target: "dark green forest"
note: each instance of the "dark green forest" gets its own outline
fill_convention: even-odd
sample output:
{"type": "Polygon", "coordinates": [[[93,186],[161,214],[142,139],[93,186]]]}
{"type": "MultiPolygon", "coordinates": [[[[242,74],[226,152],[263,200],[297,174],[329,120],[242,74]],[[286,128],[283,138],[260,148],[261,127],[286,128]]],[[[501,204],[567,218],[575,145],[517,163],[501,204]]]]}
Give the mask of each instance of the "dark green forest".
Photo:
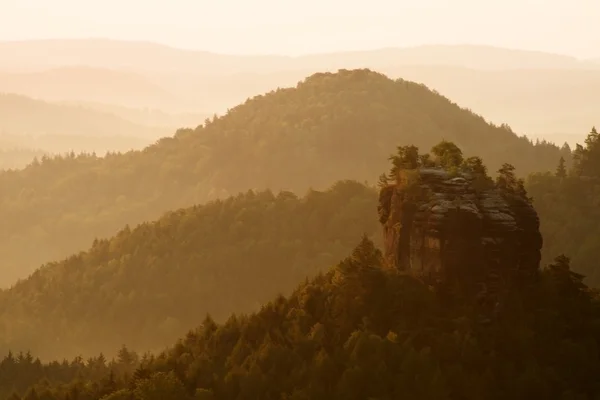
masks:
{"type": "MultiPolygon", "coordinates": [[[[252,191],[225,199],[168,213],[158,221],[124,229],[110,239],[95,240],[90,249],[60,261],[48,263],[9,290],[0,291],[0,351],[32,351],[44,360],[80,355],[89,356],[102,352],[109,355],[124,342],[137,351],[159,351],[180,336],[207,311],[220,321],[233,312],[249,312],[279,293],[289,293],[298,282],[328,267],[348,253],[359,236],[365,232],[379,244],[381,235],[376,216],[377,194],[374,189],[354,181],[341,181],[325,192],[311,190],[302,198],[290,192],[252,191]]],[[[595,261],[599,253],[597,243],[585,233],[597,229],[599,218],[593,208],[593,197],[583,196],[572,189],[557,191],[547,187],[551,183],[582,182],[578,187],[589,190],[589,161],[584,161],[579,154],[591,154],[599,135],[592,133],[585,147],[578,148],[572,172],[559,177],[556,172],[530,175],[526,186],[540,215],[544,246],[544,263],[550,263],[556,254],[573,254],[573,269],[586,275],[586,284],[599,288],[600,282],[595,261]],[[551,211],[565,206],[579,217],[551,211]],[[570,203],[555,194],[574,193],[570,203]],[[586,201],[590,210],[582,209],[576,202],[586,201]]]]}
{"type": "Polygon", "coordinates": [[[108,363],[105,357],[45,364],[28,357],[9,355],[0,364],[0,386],[10,400],[27,399],[179,400],[184,399],[395,399],[400,398],[423,399],[600,399],[600,297],[581,282],[581,276],[570,271],[568,257],[558,257],[553,264],[541,270],[534,283],[523,286],[516,285],[504,296],[502,308],[491,314],[475,300],[458,292],[431,287],[416,278],[385,267],[380,251],[365,237],[348,258],[330,270],[302,284],[288,297],[279,296],[251,315],[234,315],[220,325],[209,317],[166,352],[141,359],[125,349],[127,362],[123,362],[123,348],[115,361],[108,363]],[[19,377],[12,382],[1,377],[19,377]]]}
{"type": "MultiPolygon", "coordinates": [[[[105,355],[44,363],[28,352],[8,353],[0,363],[0,395],[7,399],[88,400],[205,399],[484,399],[600,399],[600,293],[584,284],[582,275],[571,270],[569,257],[559,254],[549,265],[536,271],[533,277],[506,285],[492,307],[472,289],[478,284],[476,271],[459,270],[458,281],[431,283],[418,276],[388,267],[375,243],[366,235],[340,264],[323,272],[313,256],[337,240],[343,246],[354,240],[364,223],[356,212],[373,199],[374,190],[354,182],[340,182],[326,193],[310,192],[303,200],[290,193],[250,193],[207,205],[172,212],[155,223],[124,229],[113,240],[97,240],[91,250],[58,263],[48,264],[17,288],[30,289],[28,298],[16,300],[14,305],[37,307],[41,314],[52,312],[58,328],[87,335],[88,348],[110,331],[96,325],[97,332],[86,332],[58,318],[84,309],[90,314],[102,311],[92,296],[104,276],[128,276],[143,283],[138,287],[160,293],[161,287],[172,288],[158,302],[147,296],[149,314],[169,305],[169,297],[190,286],[202,285],[200,274],[170,281],[176,274],[162,272],[145,281],[160,264],[155,256],[165,254],[162,265],[175,272],[190,253],[201,259],[204,252],[193,250],[200,242],[227,251],[256,247],[273,257],[273,265],[252,264],[254,252],[242,255],[244,262],[223,272],[236,295],[246,290],[246,304],[253,298],[265,303],[256,313],[234,313],[227,319],[204,314],[198,305],[207,298],[186,298],[172,310],[188,308],[189,315],[202,323],[165,351],[141,356],[124,345],[114,347],[115,355],[109,361],[105,355]],[[87,281],[94,283],[71,302],[71,308],[41,309],[52,292],[58,298],[87,281]],[[291,258],[288,250],[279,253],[275,243],[291,244],[295,240],[301,248],[313,243],[312,256],[291,258]],[[261,209],[278,210],[265,225],[281,226],[266,233],[258,229],[269,214],[261,209]],[[272,294],[294,280],[296,288],[288,296],[272,294]],[[80,280],[60,287],[60,278],[80,275],[80,280]],[[137,254],[144,266],[133,274],[137,254]],[[346,204],[349,208],[340,213],[339,204],[346,204]],[[263,287],[250,285],[262,279],[263,287]],[[338,216],[328,221],[327,212],[338,216]],[[295,235],[285,234],[296,227],[295,235]],[[37,292],[45,284],[49,290],[37,292]]],[[[419,156],[416,146],[398,146],[399,154],[391,157],[393,171],[407,163],[466,169],[486,177],[487,169],[478,157],[463,159],[460,150],[447,140],[431,149],[435,157],[419,156]]],[[[512,165],[502,165],[495,186],[528,196],[512,165]]],[[[218,302],[228,298],[227,286],[215,283],[220,267],[204,270],[202,277],[218,302]]],[[[582,178],[593,146],[589,140],[586,147],[577,148],[572,173],[582,178]]],[[[143,309],[119,309],[124,303],[114,303],[113,316],[124,310],[119,324],[143,320],[143,309]]],[[[58,332],[41,325],[30,329],[42,331],[47,343],[58,332]]],[[[4,322],[4,330],[24,318],[16,316],[4,322]]],[[[207,258],[201,266],[219,265],[219,258],[207,258]]],[[[318,262],[324,262],[338,255],[332,251],[318,262]]],[[[564,179],[566,168],[558,167],[556,174],[564,179]]],[[[135,326],[140,330],[156,330],[156,326],[135,326]]],[[[376,205],[369,205],[370,212],[376,216],[376,205]]]]}
{"type": "Polygon", "coordinates": [[[541,229],[544,238],[543,257],[546,262],[550,261],[555,254],[564,253],[571,257],[573,268],[587,277],[586,284],[600,288],[600,136],[594,127],[584,143],[577,146],[573,153],[573,167],[567,168],[563,159],[558,161],[555,171],[531,174],[527,181],[527,189],[535,201],[535,207],[540,217],[541,229]]]}
{"type": "Polygon", "coordinates": [[[22,170],[0,172],[0,253],[4,262],[0,285],[5,287],[27,276],[47,260],[58,260],[88,248],[95,238],[110,237],[127,224],[132,226],[156,219],[166,212],[250,190],[287,190],[302,196],[310,187],[323,191],[339,180],[373,181],[385,165],[389,149],[401,143],[412,143],[422,148],[429,148],[442,139],[453,141],[468,155],[480,155],[493,171],[506,161],[513,164],[521,174],[554,169],[561,155],[570,163],[570,149],[543,142],[534,144],[525,137],[519,137],[506,125],[496,126],[422,85],[404,80],[392,80],[381,74],[367,70],[342,70],[336,73],[320,73],[310,76],[293,88],[280,89],[249,99],[223,116],[210,119],[195,129],[181,129],[172,137],[164,138],[143,150],[100,157],[93,155],[69,155],[41,158],[22,170]]]}

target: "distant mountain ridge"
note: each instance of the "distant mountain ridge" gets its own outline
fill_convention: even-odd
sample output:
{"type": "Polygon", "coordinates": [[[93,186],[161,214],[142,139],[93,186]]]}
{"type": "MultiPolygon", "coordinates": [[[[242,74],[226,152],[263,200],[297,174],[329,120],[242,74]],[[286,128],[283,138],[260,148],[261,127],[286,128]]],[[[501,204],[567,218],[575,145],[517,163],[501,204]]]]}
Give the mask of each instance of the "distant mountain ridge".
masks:
{"type": "Polygon", "coordinates": [[[0,236],[0,253],[5,255],[6,264],[1,274],[4,286],[28,274],[43,262],[64,257],[87,247],[94,238],[110,236],[127,223],[134,224],[157,218],[164,212],[254,189],[287,190],[302,194],[309,188],[322,189],[341,179],[372,180],[387,169],[386,159],[390,148],[410,142],[426,149],[443,139],[452,140],[468,154],[480,154],[492,170],[499,168],[502,162],[512,162],[521,174],[554,169],[561,155],[568,159],[570,151],[545,143],[535,145],[525,138],[517,136],[509,127],[490,125],[481,117],[416,83],[393,79],[369,70],[342,70],[336,73],[319,73],[309,76],[296,86],[259,95],[233,108],[225,116],[210,119],[196,129],[181,129],[172,137],[166,137],[146,149],[102,158],[91,156],[55,158],[13,173],[0,173],[0,236]]]}
{"type": "Polygon", "coordinates": [[[122,135],[157,138],[166,133],[162,130],[134,123],[107,112],[101,112],[75,106],[61,105],[34,99],[19,95],[0,93],[0,131],[16,134],[59,134],[89,136],[101,136],[122,135]]]}
{"type": "Polygon", "coordinates": [[[32,97],[53,101],[88,101],[130,106],[136,104],[142,107],[160,107],[177,102],[175,95],[138,73],[112,69],[87,66],[66,66],[59,67],[30,72],[0,72],[0,91],[11,93],[17,93],[32,97]]]}
{"type": "MultiPolygon", "coordinates": [[[[389,76],[423,83],[464,106],[474,110],[496,124],[508,123],[517,131],[532,138],[551,137],[560,144],[566,141],[573,145],[578,135],[589,128],[590,121],[596,117],[595,96],[600,90],[600,63],[558,54],[475,45],[437,45],[328,53],[299,56],[265,55],[231,55],[178,49],[154,43],[121,41],[101,39],[80,39],[13,42],[0,42],[0,91],[10,92],[51,101],[98,103],[123,107],[156,109],[172,114],[222,113],[250,97],[277,87],[287,87],[316,72],[333,72],[339,69],[369,68],[383,72],[389,76]],[[51,61],[45,56],[49,53],[53,54],[51,61]]],[[[205,120],[201,118],[188,124],[178,126],[193,126],[205,120]]]]}
{"type": "Polygon", "coordinates": [[[413,64],[458,65],[475,68],[584,68],[592,65],[572,57],[534,51],[514,50],[487,46],[465,45],[431,45],[403,48],[317,54],[295,57],[276,55],[254,55],[248,56],[219,54],[203,51],[182,50],[154,43],[122,41],[103,39],[74,39],[72,40],[49,40],[10,42],[0,42],[0,64],[5,69],[44,69],[65,66],[87,65],[102,68],[114,68],[139,71],[190,72],[202,71],[206,73],[225,74],[239,72],[270,72],[285,69],[296,68],[300,69],[309,67],[318,69],[339,68],[360,68],[367,67],[376,68],[391,64],[413,64]],[[369,63],[365,65],[365,56],[369,59],[369,63]],[[49,52],[53,54],[52,58],[46,57],[49,52]]]}

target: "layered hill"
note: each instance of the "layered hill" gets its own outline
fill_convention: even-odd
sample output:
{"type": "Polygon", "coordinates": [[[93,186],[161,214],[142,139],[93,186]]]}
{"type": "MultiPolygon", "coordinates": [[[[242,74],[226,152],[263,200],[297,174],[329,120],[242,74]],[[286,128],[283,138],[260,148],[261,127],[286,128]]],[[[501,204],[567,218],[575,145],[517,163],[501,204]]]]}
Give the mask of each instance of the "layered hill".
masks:
{"type": "Polygon", "coordinates": [[[568,159],[571,152],[546,143],[533,144],[525,138],[518,137],[509,127],[489,125],[483,118],[418,84],[402,80],[395,81],[369,70],[342,70],[337,73],[314,74],[293,88],[281,89],[251,99],[229,111],[225,116],[207,121],[196,129],[185,129],[143,150],[99,158],[94,156],[62,157],[47,160],[20,171],[0,174],[0,250],[4,263],[1,275],[4,285],[24,276],[45,261],[59,259],[86,248],[94,238],[110,236],[123,226],[157,218],[166,211],[252,189],[283,189],[301,193],[310,188],[324,188],[341,179],[372,180],[384,168],[389,149],[401,143],[413,143],[422,148],[429,148],[444,138],[458,144],[467,155],[480,154],[494,171],[504,162],[510,162],[522,173],[553,169],[561,155],[568,159]]]}
{"type": "Polygon", "coordinates": [[[175,95],[151,80],[138,73],[104,68],[96,68],[88,66],[59,66],[57,67],[40,71],[20,72],[0,72],[0,91],[19,94],[51,101],[85,101],[105,103],[126,106],[149,107],[167,107],[177,103],[175,95]]]}
{"type": "Polygon", "coordinates": [[[289,293],[297,283],[329,267],[350,250],[364,232],[380,240],[376,212],[376,190],[355,182],[338,182],[326,192],[311,191],[301,199],[291,193],[251,192],[208,204],[172,212],[155,222],[124,229],[111,239],[96,240],[90,249],[59,262],[48,263],[28,278],[0,294],[0,351],[31,351],[45,359],[111,353],[123,343],[141,351],[162,349],[197,324],[202,315],[208,312],[222,320],[233,312],[249,312],[279,293],[289,293]]]}
{"type": "Polygon", "coordinates": [[[0,58],[0,63],[7,69],[44,69],[65,66],[76,66],[85,65],[100,68],[111,68],[144,71],[182,72],[225,73],[254,72],[263,71],[270,72],[288,69],[317,68],[315,69],[380,67],[395,64],[414,64],[449,65],[491,69],[518,68],[585,68],[592,64],[569,56],[533,51],[514,50],[489,46],[467,45],[431,45],[402,48],[390,48],[375,50],[319,54],[296,57],[263,55],[239,56],[219,54],[202,51],[183,50],[148,42],[137,42],[100,39],[76,39],[72,40],[49,40],[0,42],[0,54],[7,55],[0,58]],[[48,52],[53,54],[52,58],[47,57],[48,52]]]}
{"type": "MultiPolygon", "coordinates": [[[[307,55],[299,57],[273,56],[234,56],[176,49],[150,43],[126,42],[104,40],[24,41],[22,42],[0,42],[0,53],[9,55],[8,59],[0,59],[0,64],[5,71],[0,73],[0,91],[16,93],[51,101],[99,102],[138,108],[150,107],[172,113],[205,111],[221,112],[256,94],[278,87],[286,87],[315,72],[334,71],[340,68],[369,68],[378,70],[390,76],[423,83],[449,97],[463,106],[472,108],[496,123],[507,122],[520,133],[525,133],[530,137],[572,142],[569,136],[587,129],[586,122],[595,116],[594,100],[600,84],[600,64],[557,54],[482,46],[427,46],[307,55]]],[[[177,126],[190,126],[186,123],[177,126]]]]}
{"type": "MultiPolygon", "coordinates": [[[[30,334],[14,338],[24,342],[35,332],[56,350],[58,345],[98,347],[119,329],[136,327],[135,337],[161,334],[166,324],[144,324],[140,321],[160,315],[187,315],[199,321],[203,306],[213,300],[220,311],[230,305],[248,310],[250,303],[286,286],[306,273],[318,275],[302,283],[287,297],[277,296],[252,315],[234,315],[220,325],[209,315],[201,325],[160,355],[140,358],[122,345],[113,363],[102,356],[43,364],[29,353],[9,354],[0,363],[0,395],[18,391],[8,399],[39,398],[58,400],[86,397],[109,400],[250,398],[281,399],[352,399],[405,397],[428,399],[481,398],[596,398],[600,391],[597,375],[600,370],[600,295],[583,285],[581,275],[571,272],[568,257],[560,256],[544,270],[539,268],[539,242],[518,240],[519,245],[503,247],[502,237],[523,239],[536,230],[532,225],[527,233],[509,229],[512,224],[520,225],[533,210],[521,181],[515,177],[513,167],[505,164],[493,182],[479,157],[463,158],[460,149],[446,140],[432,148],[432,154],[420,154],[415,146],[399,146],[388,177],[381,176],[381,199],[392,190],[399,196],[433,200],[416,208],[415,223],[429,207],[436,216],[448,200],[443,196],[452,186],[466,201],[465,181],[472,176],[472,194],[481,195],[481,206],[489,216],[495,210],[492,239],[489,231],[473,231],[474,205],[460,201],[440,218],[432,215],[410,233],[440,231],[442,274],[430,281],[422,269],[386,262],[375,244],[365,236],[351,254],[334,268],[319,274],[313,263],[322,249],[347,245],[367,217],[359,211],[366,204],[375,218],[374,191],[355,182],[341,182],[325,193],[311,192],[301,201],[290,193],[251,193],[212,204],[171,213],[155,223],[124,230],[110,241],[97,240],[91,250],[58,263],[48,264],[26,281],[1,294],[0,303],[7,319],[2,327],[5,338],[24,326],[30,334]],[[497,291],[480,290],[481,276],[494,261],[494,251],[501,250],[497,291]],[[490,253],[479,254],[456,246],[491,243],[490,253]],[[444,179],[431,181],[431,170],[444,179]],[[458,252],[466,263],[453,263],[458,252]],[[481,255],[488,265],[476,262],[481,255]],[[25,313],[37,314],[31,321],[25,313]]],[[[379,208],[379,214],[399,215],[403,222],[412,202],[392,201],[379,208]]],[[[424,248],[409,250],[412,260],[424,248]]]]}
{"type": "Polygon", "coordinates": [[[116,136],[126,136],[144,138],[150,142],[166,134],[168,130],[132,122],[109,112],[104,112],[78,106],[59,104],[38,100],[24,96],[12,94],[0,94],[0,132],[16,135],[45,135],[90,136],[110,138],[116,136]]]}
{"type": "Polygon", "coordinates": [[[411,276],[386,267],[379,251],[366,237],[346,259],[327,272],[302,284],[288,297],[276,297],[252,315],[232,316],[224,323],[218,324],[210,317],[164,353],[144,360],[133,374],[127,368],[134,358],[125,350],[118,362],[107,365],[105,357],[91,358],[87,364],[78,361],[40,365],[30,361],[16,362],[14,356],[5,357],[5,373],[18,377],[18,383],[32,382],[44,372],[55,382],[41,381],[26,390],[14,386],[29,399],[67,400],[77,397],[111,400],[134,399],[188,400],[197,399],[331,399],[350,400],[406,398],[428,400],[468,398],[490,400],[541,398],[555,400],[570,398],[594,399],[600,392],[597,375],[600,370],[600,302],[597,294],[591,293],[569,269],[568,259],[562,257],[538,274],[534,282],[525,287],[510,286],[503,296],[503,305],[492,314],[459,287],[450,292],[429,285],[411,276]],[[104,372],[103,378],[93,378],[100,372],[104,372]]]}

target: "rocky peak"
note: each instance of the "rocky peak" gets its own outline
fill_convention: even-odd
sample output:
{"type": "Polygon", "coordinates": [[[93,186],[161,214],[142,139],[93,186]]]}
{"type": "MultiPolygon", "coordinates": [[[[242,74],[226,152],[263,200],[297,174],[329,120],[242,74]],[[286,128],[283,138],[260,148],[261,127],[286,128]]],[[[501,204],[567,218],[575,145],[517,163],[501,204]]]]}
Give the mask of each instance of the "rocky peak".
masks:
{"type": "Polygon", "coordinates": [[[520,280],[535,276],[540,264],[542,241],[537,213],[526,196],[501,184],[495,184],[483,175],[431,166],[425,167],[419,166],[415,168],[395,170],[396,183],[383,185],[380,194],[379,216],[384,230],[384,251],[387,262],[391,266],[436,281],[467,276],[476,278],[480,282],[520,280]]]}

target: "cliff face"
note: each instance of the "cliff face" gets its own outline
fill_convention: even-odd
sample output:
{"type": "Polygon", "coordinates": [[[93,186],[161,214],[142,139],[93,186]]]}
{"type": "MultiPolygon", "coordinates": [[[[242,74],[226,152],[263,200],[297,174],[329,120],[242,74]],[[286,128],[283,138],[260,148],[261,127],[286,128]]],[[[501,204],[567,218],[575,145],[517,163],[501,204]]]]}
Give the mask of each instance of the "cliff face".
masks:
{"type": "Polygon", "coordinates": [[[382,188],[380,195],[379,216],[384,229],[385,256],[390,266],[436,280],[443,280],[459,276],[469,276],[485,282],[492,280],[526,279],[535,275],[539,267],[542,242],[537,214],[529,201],[521,196],[495,188],[491,182],[466,174],[451,175],[445,170],[435,168],[401,171],[398,184],[382,188]]]}

